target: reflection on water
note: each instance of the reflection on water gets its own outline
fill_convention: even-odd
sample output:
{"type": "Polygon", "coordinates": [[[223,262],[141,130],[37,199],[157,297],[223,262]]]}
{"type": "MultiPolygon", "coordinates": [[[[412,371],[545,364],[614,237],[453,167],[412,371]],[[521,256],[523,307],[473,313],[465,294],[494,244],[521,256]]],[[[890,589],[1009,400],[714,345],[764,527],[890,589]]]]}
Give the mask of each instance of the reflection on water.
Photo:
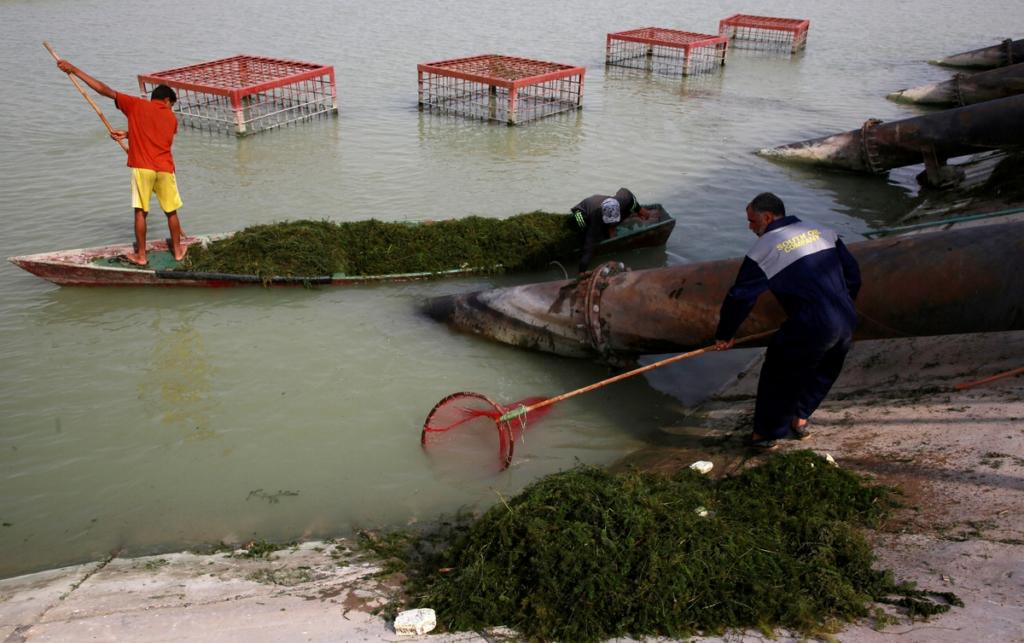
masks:
{"type": "Polygon", "coordinates": [[[768,59],[798,62],[806,56],[806,48],[802,48],[795,52],[791,51],[789,47],[761,47],[751,43],[743,44],[742,39],[730,42],[728,58],[730,62],[737,62],[747,59],[768,59]]]}
{"type": "Polygon", "coordinates": [[[418,124],[419,141],[426,153],[457,156],[480,157],[504,161],[512,161],[553,154],[568,155],[576,152],[583,135],[583,115],[581,110],[573,110],[553,115],[537,121],[514,126],[503,123],[475,120],[455,115],[425,110],[419,113],[418,124]]]}
{"type": "Polygon", "coordinates": [[[609,65],[603,69],[604,79],[609,88],[634,94],[651,95],[663,94],[667,97],[697,98],[712,97],[720,93],[723,83],[723,74],[720,69],[710,73],[695,74],[679,77],[675,77],[649,70],[609,65]]]}
{"type": "Polygon", "coordinates": [[[214,370],[209,364],[203,338],[194,325],[195,314],[180,313],[169,323],[162,315],[154,319],[151,328],[155,335],[151,360],[144,363],[138,386],[140,398],[146,400],[160,418],[161,423],[189,440],[206,440],[216,436],[211,426],[211,415],[215,409],[210,394],[214,370]]]}
{"type": "Polygon", "coordinates": [[[838,170],[814,168],[798,165],[786,166],[786,173],[794,180],[832,195],[839,212],[862,221],[870,228],[891,226],[920,201],[906,184],[895,183],[887,176],[873,176],[838,170]]]}
{"type": "MultiPolygon", "coordinates": [[[[268,165],[279,171],[291,172],[297,169],[307,171],[306,164],[308,157],[325,155],[332,156],[340,153],[339,146],[342,142],[340,117],[332,116],[316,118],[292,124],[256,135],[239,138],[233,135],[206,131],[188,132],[190,138],[204,137],[200,142],[206,148],[211,148],[233,156],[236,171],[243,176],[251,174],[268,165]]],[[[224,159],[215,156],[208,159],[216,164],[211,168],[219,172],[224,170],[224,159]]]]}

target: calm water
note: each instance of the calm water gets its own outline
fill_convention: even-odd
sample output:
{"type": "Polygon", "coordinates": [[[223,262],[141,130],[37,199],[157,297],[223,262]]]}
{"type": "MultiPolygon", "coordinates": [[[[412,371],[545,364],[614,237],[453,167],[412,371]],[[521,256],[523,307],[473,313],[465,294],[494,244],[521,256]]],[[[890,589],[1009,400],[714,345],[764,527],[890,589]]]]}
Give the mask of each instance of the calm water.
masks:
{"type": "MultiPolygon", "coordinates": [[[[242,140],[183,129],[175,143],[185,231],[198,235],[291,218],[415,220],[476,214],[499,217],[534,209],[565,211],[582,197],[624,185],[681,217],[668,248],[623,256],[632,266],[655,266],[742,254],[751,241],[741,208],[757,191],[776,190],[792,211],[835,226],[852,240],[869,227],[890,224],[913,205],[912,170],[897,171],[888,180],[787,168],[756,158],[751,150],[856,127],[869,117],[892,119],[916,113],[883,99],[890,91],[951,76],[923,60],[996,42],[1023,31],[1019,0],[991,0],[980,5],[936,0],[706,3],[526,0],[522,2],[322,1],[177,2],[159,25],[149,4],[116,0],[0,0],[0,225],[0,256],[131,240],[128,182],[123,156],[40,44],[46,38],[65,56],[116,88],[132,92],[135,74],[246,52],[335,64],[341,116],[242,140]],[[417,112],[415,63],[491,52],[586,65],[584,111],[515,128],[417,112]],[[603,68],[604,33],[650,25],[713,33],[719,18],[738,12],[810,18],[812,24],[807,52],[793,57],[732,54],[723,73],[683,81],[603,68]]],[[[202,542],[330,536],[364,525],[401,525],[469,505],[486,505],[540,476],[581,462],[607,463],[645,444],[659,427],[678,419],[679,403],[659,389],[687,399],[694,381],[713,380],[721,365],[709,360],[648,383],[637,379],[565,404],[530,432],[514,470],[496,478],[470,479],[437,470],[418,448],[418,428],[433,403],[452,390],[478,390],[502,401],[567,391],[607,375],[601,366],[529,353],[454,334],[416,313],[427,296],[556,277],[554,272],[524,276],[350,289],[225,291],[61,289],[6,264],[0,267],[0,576],[95,558],[121,546],[130,554],[179,548],[202,542]]],[[[124,122],[108,100],[98,99],[116,124],[124,122]]],[[[150,219],[153,236],[166,229],[158,212],[150,219]]]]}

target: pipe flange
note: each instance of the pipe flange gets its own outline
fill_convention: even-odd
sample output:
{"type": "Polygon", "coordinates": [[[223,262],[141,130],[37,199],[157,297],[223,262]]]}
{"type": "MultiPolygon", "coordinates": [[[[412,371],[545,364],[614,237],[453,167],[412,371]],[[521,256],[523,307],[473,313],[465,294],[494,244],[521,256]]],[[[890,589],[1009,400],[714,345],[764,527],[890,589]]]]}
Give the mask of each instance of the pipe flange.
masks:
{"type": "Polygon", "coordinates": [[[961,83],[964,77],[963,73],[956,73],[952,79],[953,85],[953,92],[955,101],[958,107],[967,106],[962,91],[961,83]]]}
{"type": "Polygon", "coordinates": [[[882,120],[871,118],[864,122],[861,129],[861,139],[862,157],[867,168],[872,174],[881,174],[886,171],[881,162],[877,141],[874,135],[874,132],[877,126],[883,123],[882,120]]]}
{"type": "Polygon", "coordinates": [[[601,313],[601,299],[603,291],[607,288],[612,277],[629,270],[622,262],[608,262],[599,266],[592,271],[589,277],[580,283],[575,293],[576,309],[576,324],[578,329],[582,331],[585,339],[597,352],[603,355],[608,352],[608,337],[602,328],[601,313]]]}

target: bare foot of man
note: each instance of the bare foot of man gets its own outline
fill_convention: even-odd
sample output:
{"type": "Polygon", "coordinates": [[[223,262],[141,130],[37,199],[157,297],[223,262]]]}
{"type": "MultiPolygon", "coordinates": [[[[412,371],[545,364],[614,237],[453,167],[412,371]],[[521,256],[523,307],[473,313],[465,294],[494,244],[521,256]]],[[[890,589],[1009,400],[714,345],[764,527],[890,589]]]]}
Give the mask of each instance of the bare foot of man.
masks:
{"type": "Polygon", "coordinates": [[[178,248],[173,248],[172,253],[175,261],[182,261],[185,257],[187,253],[187,247],[183,246],[176,247],[178,248]]]}
{"type": "Polygon", "coordinates": [[[134,253],[126,253],[123,257],[130,263],[139,266],[146,266],[148,263],[147,256],[134,253]]]}

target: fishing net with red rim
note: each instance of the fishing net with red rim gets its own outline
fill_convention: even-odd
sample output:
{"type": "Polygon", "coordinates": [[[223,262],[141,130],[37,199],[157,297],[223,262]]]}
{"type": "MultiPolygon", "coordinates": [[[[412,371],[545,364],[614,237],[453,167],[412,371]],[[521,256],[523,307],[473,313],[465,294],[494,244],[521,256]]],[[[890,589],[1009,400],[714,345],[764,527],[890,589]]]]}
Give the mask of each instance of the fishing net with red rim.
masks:
{"type": "Polygon", "coordinates": [[[511,463],[516,441],[521,438],[529,422],[539,419],[551,407],[545,407],[502,420],[503,416],[514,410],[527,407],[545,398],[538,397],[527,398],[504,407],[484,395],[473,392],[457,392],[446,397],[436,404],[426,418],[421,434],[421,444],[432,458],[473,466],[481,463],[496,465],[497,470],[505,470],[511,463]]]}
{"type": "MultiPolygon", "coordinates": [[[[544,416],[556,403],[621,380],[662,366],[719,349],[715,344],[667,358],[606,379],[582,388],[550,398],[532,397],[504,406],[479,393],[469,392],[455,393],[444,398],[432,409],[424,424],[421,435],[421,446],[433,455],[443,450],[454,452],[444,454],[453,461],[466,465],[495,460],[486,454],[498,443],[498,470],[504,470],[511,464],[515,443],[521,440],[528,425],[544,416]]],[[[740,344],[766,338],[777,330],[768,330],[735,339],[733,344],[740,344]]]]}

